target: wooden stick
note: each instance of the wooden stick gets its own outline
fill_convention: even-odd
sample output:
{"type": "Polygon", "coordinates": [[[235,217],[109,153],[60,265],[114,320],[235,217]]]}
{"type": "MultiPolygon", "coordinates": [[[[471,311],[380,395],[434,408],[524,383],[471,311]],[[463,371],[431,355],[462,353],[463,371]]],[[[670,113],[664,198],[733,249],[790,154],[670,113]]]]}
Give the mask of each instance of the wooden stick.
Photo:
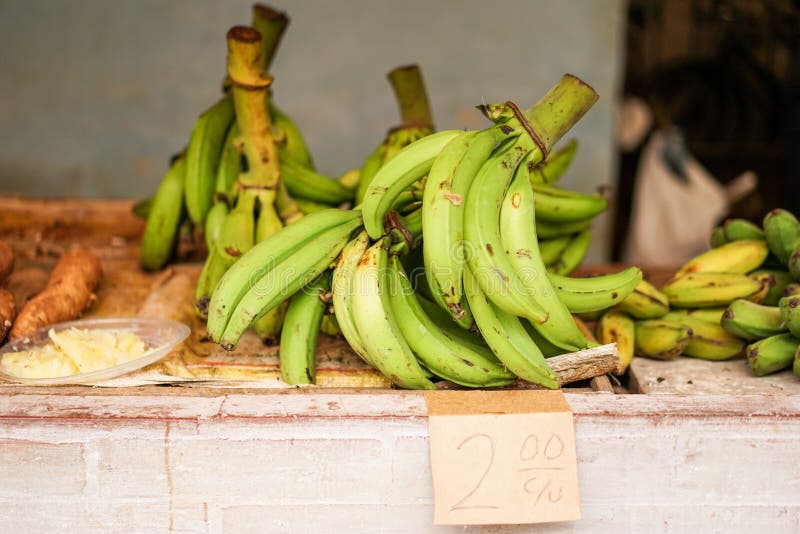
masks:
{"type": "Polygon", "coordinates": [[[615,345],[611,344],[553,357],[548,359],[547,362],[551,369],[558,374],[559,384],[563,385],[607,374],[617,369],[620,364],[619,356],[615,345]]]}

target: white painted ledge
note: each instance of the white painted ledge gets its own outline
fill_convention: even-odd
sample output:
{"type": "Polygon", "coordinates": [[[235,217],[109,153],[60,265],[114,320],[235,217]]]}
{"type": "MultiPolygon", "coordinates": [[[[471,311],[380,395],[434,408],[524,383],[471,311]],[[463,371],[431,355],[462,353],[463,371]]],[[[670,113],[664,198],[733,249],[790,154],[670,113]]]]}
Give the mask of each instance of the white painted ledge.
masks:
{"type": "MultiPolygon", "coordinates": [[[[299,391],[257,392],[192,388],[140,388],[129,392],[63,387],[56,396],[32,389],[3,389],[0,401],[0,532],[86,531],[91,532],[461,532],[461,527],[433,527],[425,403],[421,394],[412,392],[299,391]]],[[[465,530],[493,532],[799,532],[800,524],[800,396],[739,396],[616,395],[603,393],[567,393],[567,399],[575,414],[578,460],[584,519],[574,523],[465,530]]]]}

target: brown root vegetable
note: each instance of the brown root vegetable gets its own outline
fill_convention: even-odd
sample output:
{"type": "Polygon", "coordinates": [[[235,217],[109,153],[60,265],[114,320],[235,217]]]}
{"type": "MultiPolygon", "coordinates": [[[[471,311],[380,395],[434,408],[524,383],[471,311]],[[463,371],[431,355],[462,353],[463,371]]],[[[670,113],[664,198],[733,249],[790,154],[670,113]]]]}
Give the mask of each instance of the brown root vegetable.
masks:
{"type": "Polygon", "coordinates": [[[16,305],[14,297],[10,292],[4,289],[0,288],[0,344],[4,341],[8,332],[11,328],[16,314],[16,305]]]}
{"type": "Polygon", "coordinates": [[[14,265],[14,254],[9,244],[5,241],[0,241],[0,282],[6,279],[12,272],[14,265]]]}
{"type": "Polygon", "coordinates": [[[93,291],[97,286],[102,276],[102,270],[99,259],[83,248],[73,248],[62,255],[51,272],[47,285],[44,290],[26,303],[19,313],[10,333],[11,339],[23,338],[40,328],[56,323],[76,318],[90,302],[93,296],[93,291]]]}

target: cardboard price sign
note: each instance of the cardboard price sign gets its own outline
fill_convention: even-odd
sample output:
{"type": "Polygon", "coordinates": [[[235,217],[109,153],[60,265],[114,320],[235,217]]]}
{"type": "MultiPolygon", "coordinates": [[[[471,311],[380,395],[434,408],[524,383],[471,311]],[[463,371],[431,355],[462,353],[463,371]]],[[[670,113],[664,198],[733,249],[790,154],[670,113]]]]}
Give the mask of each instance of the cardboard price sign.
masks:
{"type": "Polygon", "coordinates": [[[572,413],[561,391],[439,391],[426,393],[429,421],[431,464],[435,497],[434,524],[509,524],[580,520],[580,504],[572,413]]]}

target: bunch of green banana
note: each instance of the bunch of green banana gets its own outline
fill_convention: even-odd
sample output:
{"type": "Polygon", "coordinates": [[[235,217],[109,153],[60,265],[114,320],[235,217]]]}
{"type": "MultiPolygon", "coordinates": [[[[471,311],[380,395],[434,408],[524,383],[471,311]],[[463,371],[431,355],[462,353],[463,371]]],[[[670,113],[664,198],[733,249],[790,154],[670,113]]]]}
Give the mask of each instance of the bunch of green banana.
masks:
{"type": "MultiPolygon", "coordinates": [[[[211,245],[217,238],[227,212],[236,206],[238,190],[236,183],[240,171],[245,173],[254,153],[245,154],[239,125],[240,115],[255,106],[243,106],[235,102],[235,84],[228,77],[223,85],[225,95],[197,119],[181,158],[179,186],[175,171],[170,170],[164,178],[163,185],[149,202],[143,202],[134,207],[136,213],[147,217],[150,230],[143,235],[141,254],[141,265],[149,270],[162,268],[174,254],[178,227],[185,217],[199,230],[204,233],[210,256],[214,255],[211,245]]],[[[271,142],[276,145],[281,156],[313,169],[313,163],[304,140],[293,120],[276,107],[269,98],[264,98],[260,104],[272,118],[268,126],[273,134],[271,142]]],[[[266,73],[289,21],[285,14],[263,5],[254,4],[252,25],[260,36],[262,56],[258,58],[262,72],[266,73]]],[[[329,188],[342,197],[339,184],[330,185],[331,180],[321,180],[303,175],[296,179],[305,187],[311,187],[330,194],[329,188]]],[[[216,278],[224,269],[220,259],[209,259],[206,271],[207,277],[216,278]]],[[[263,80],[257,80],[254,86],[260,92],[264,89],[263,80]]],[[[290,178],[298,173],[290,169],[290,178]]],[[[353,198],[350,192],[344,198],[353,198]]]]}
{"type": "MultiPolygon", "coordinates": [[[[308,285],[337,260],[331,278],[331,296],[337,327],[356,353],[401,388],[431,389],[437,377],[467,387],[499,387],[520,378],[551,389],[559,386],[558,378],[546,365],[544,346],[548,356],[588,347],[589,343],[571,315],[574,310],[601,310],[622,302],[642,280],[638,268],[596,278],[572,278],[547,271],[537,240],[536,191],[529,168],[542,160],[547,149],[595,102],[596,94],[579,80],[568,76],[526,114],[546,144],[539,146],[521,123],[513,121],[477,132],[447,131],[425,136],[403,148],[377,172],[367,190],[361,210],[317,210],[254,245],[229,268],[215,287],[208,306],[208,331],[211,339],[231,349],[244,331],[272,308],[291,298],[280,358],[287,357],[284,378],[289,383],[313,382],[313,349],[325,306],[297,290],[306,286],[319,293],[318,285],[308,285]],[[416,262],[425,267],[425,284],[414,284],[405,267],[416,262]],[[411,192],[422,195],[422,201],[404,201],[404,216],[397,213],[399,202],[411,192]],[[482,278],[501,272],[497,289],[482,278]],[[442,251],[469,251],[455,260],[442,251]],[[293,310],[296,306],[309,317],[304,323],[293,310]],[[434,269],[438,262],[457,273],[434,269]]],[[[562,193],[550,195],[568,207],[577,201],[562,193]]]]}

